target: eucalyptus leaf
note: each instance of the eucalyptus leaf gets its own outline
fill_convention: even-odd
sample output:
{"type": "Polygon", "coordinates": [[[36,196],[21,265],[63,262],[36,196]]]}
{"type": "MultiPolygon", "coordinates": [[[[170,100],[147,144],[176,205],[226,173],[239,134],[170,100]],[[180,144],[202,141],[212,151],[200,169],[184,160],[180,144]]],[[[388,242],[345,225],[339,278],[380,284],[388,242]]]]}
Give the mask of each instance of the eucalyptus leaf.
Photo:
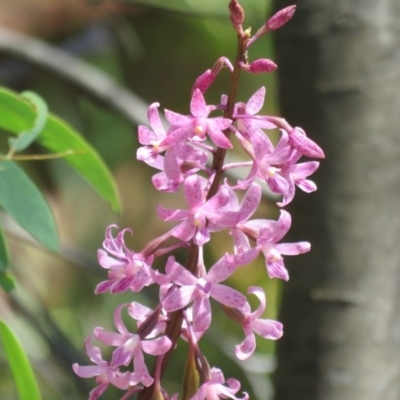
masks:
{"type": "Polygon", "coordinates": [[[37,382],[28,358],[19,340],[7,323],[0,319],[0,339],[3,345],[9,365],[13,375],[16,385],[19,397],[20,400],[40,400],[41,397],[37,382]]]}
{"type": "MultiPolygon", "coordinates": [[[[73,168],[88,180],[100,195],[109,202],[113,211],[117,212],[121,212],[121,203],[115,183],[109,170],[94,148],[75,130],[65,122],[49,113],[43,129],[36,138],[36,142],[52,152],[65,155],[64,160],[73,168]]],[[[37,113],[34,107],[20,96],[13,92],[4,88],[0,88],[0,128],[17,135],[30,130],[35,123],[37,117],[37,113]]]]}
{"type": "Polygon", "coordinates": [[[20,132],[17,138],[9,138],[9,142],[12,152],[16,152],[21,151],[27,148],[36,138],[43,129],[46,123],[47,119],[48,108],[47,105],[41,97],[34,93],[29,91],[21,93],[21,98],[28,100],[35,108],[37,115],[33,127],[29,130],[25,132],[20,132]]]}
{"type": "Polygon", "coordinates": [[[43,245],[54,251],[58,251],[58,236],[56,226],[53,215],[41,193],[23,170],[12,161],[7,160],[0,162],[0,205],[18,224],[43,245]]]}

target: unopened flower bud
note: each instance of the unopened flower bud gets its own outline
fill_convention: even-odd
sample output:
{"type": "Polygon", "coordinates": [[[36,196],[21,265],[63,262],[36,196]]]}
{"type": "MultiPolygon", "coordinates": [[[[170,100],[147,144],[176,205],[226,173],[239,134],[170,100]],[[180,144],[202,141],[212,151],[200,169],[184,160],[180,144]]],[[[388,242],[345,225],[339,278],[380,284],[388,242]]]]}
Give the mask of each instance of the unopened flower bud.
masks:
{"type": "Polygon", "coordinates": [[[231,21],[233,26],[238,33],[241,34],[243,33],[242,26],[241,26],[244,20],[244,11],[240,4],[239,4],[237,0],[231,0],[229,4],[230,16],[231,21]]]}
{"type": "Polygon", "coordinates": [[[279,28],[285,24],[292,18],[294,14],[296,9],[296,5],[292,5],[292,6],[287,7],[279,11],[275,14],[267,21],[266,26],[270,31],[275,30],[279,28]]]}
{"type": "Polygon", "coordinates": [[[216,75],[211,69],[208,69],[201,75],[197,78],[192,88],[192,94],[197,89],[198,89],[203,93],[205,93],[211,84],[215,81],[216,75]]]}
{"type": "Polygon", "coordinates": [[[296,9],[296,5],[292,5],[283,9],[279,11],[275,14],[256,32],[254,36],[250,38],[246,44],[246,48],[249,48],[251,44],[267,33],[275,30],[279,28],[288,22],[292,18],[294,14],[296,9]]]}
{"type": "Polygon", "coordinates": [[[241,67],[243,71],[254,73],[266,73],[271,72],[277,69],[277,65],[272,61],[268,59],[258,59],[249,64],[241,63],[240,64],[241,67]]]}
{"type": "Polygon", "coordinates": [[[292,146],[302,154],[308,157],[313,158],[325,158],[324,152],[317,144],[307,137],[305,133],[302,129],[297,127],[293,129],[289,134],[289,139],[292,146]]]}

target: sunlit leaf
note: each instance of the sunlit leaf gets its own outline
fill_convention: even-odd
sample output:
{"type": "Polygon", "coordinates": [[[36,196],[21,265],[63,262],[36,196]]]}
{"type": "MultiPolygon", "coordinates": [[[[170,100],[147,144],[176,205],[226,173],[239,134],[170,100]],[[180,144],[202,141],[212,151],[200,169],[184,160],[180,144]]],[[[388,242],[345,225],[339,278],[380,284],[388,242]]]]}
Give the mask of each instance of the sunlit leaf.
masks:
{"type": "Polygon", "coordinates": [[[40,400],[41,396],[39,390],[33,371],[27,356],[18,338],[9,326],[2,320],[0,320],[0,336],[6,355],[8,363],[12,372],[20,400],[40,400]]]}
{"type": "MultiPolygon", "coordinates": [[[[96,151],[88,144],[84,138],[69,125],[53,115],[49,114],[45,125],[42,131],[35,140],[40,144],[50,151],[56,153],[61,153],[72,152],[73,154],[64,157],[64,160],[89,181],[101,196],[109,202],[113,211],[120,212],[121,208],[121,204],[116,186],[112,176],[109,170],[96,151]]],[[[15,93],[0,87],[0,128],[15,134],[19,134],[30,130],[34,124],[37,115],[33,106],[28,102],[15,93]]]]}
{"type": "Polygon", "coordinates": [[[23,92],[20,97],[29,101],[34,107],[37,115],[34,121],[34,124],[31,129],[25,132],[20,132],[16,138],[9,138],[9,143],[11,148],[13,152],[21,151],[27,148],[36,138],[43,129],[46,123],[47,119],[48,108],[46,104],[41,97],[32,92],[23,92]]]}
{"type": "Polygon", "coordinates": [[[17,223],[37,240],[45,246],[54,251],[58,250],[58,235],[54,218],[46,202],[41,193],[21,168],[11,161],[2,161],[0,164],[0,205],[17,223]]]}

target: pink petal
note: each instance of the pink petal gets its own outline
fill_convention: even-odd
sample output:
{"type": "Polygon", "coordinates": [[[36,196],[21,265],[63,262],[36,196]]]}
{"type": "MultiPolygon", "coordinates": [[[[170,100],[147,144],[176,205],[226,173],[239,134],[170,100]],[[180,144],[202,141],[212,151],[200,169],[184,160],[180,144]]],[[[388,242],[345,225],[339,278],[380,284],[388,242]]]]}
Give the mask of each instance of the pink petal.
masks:
{"type": "Polygon", "coordinates": [[[238,308],[239,309],[246,305],[246,297],[236,290],[229,287],[225,285],[219,284],[213,284],[211,289],[210,296],[220,303],[230,307],[238,308]]]}
{"type": "Polygon", "coordinates": [[[249,287],[248,290],[248,294],[253,294],[259,299],[260,303],[259,307],[252,313],[248,316],[249,320],[253,320],[258,318],[264,313],[266,306],[266,299],[264,290],[260,287],[249,287]]]}
{"type": "Polygon", "coordinates": [[[156,356],[164,354],[171,348],[172,344],[171,340],[167,337],[165,336],[161,336],[161,337],[151,340],[143,340],[141,343],[142,348],[145,353],[150,354],[156,356]]]}
{"type": "Polygon", "coordinates": [[[259,125],[259,121],[249,120],[245,122],[245,125],[249,134],[251,143],[253,147],[254,151],[255,159],[259,161],[264,157],[272,153],[274,148],[270,140],[266,134],[260,129],[259,125]]]}
{"type": "Polygon", "coordinates": [[[247,103],[246,106],[246,113],[249,114],[253,115],[258,114],[258,113],[261,109],[263,105],[266,91],[265,87],[262,87],[256,91],[251,97],[247,103]]]}
{"type": "Polygon", "coordinates": [[[89,378],[100,375],[106,372],[106,371],[108,367],[104,366],[93,365],[87,366],[80,366],[76,363],[72,365],[73,370],[75,374],[82,378],[89,378]]]}
{"type": "Polygon", "coordinates": [[[192,129],[192,123],[189,123],[181,127],[173,127],[175,128],[169,130],[166,138],[160,143],[160,147],[165,148],[178,145],[183,142],[186,141],[192,129]]]}
{"type": "Polygon", "coordinates": [[[283,326],[280,322],[272,320],[264,319],[258,319],[250,322],[250,327],[258,334],[265,339],[269,339],[276,340],[282,337],[283,333],[283,326]]]}
{"type": "Polygon", "coordinates": [[[122,319],[121,313],[123,309],[124,308],[128,305],[127,303],[123,303],[116,308],[114,312],[114,322],[115,326],[120,334],[125,335],[129,335],[130,333],[125,326],[125,325],[122,319]]]}
{"type": "Polygon", "coordinates": [[[191,209],[199,207],[205,203],[205,188],[207,183],[206,179],[198,175],[191,175],[185,179],[183,187],[184,193],[185,198],[188,204],[191,209]]]}
{"type": "Polygon", "coordinates": [[[267,264],[267,271],[270,278],[278,278],[287,281],[289,280],[289,276],[288,272],[285,267],[282,258],[281,260],[275,261],[274,262],[268,261],[267,264]]]}
{"type": "Polygon", "coordinates": [[[134,354],[134,350],[139,346],[140,340],[138,335],[131,335],[130,339],[127,339],[123,346],[120,346],[115,349],[112,355],[111,366],[114,367],[118,367],[122,365],[126,366],[130,363],[132,359],[134,354]]]}
{"type": "Polygon", "coordinates": [[[131,276],[127,276],[127,277],[120,279],[116,280],[113,286],[111,287],[110,292],[111,294],[122,293],[129,289],[133,280],[133,277],[131,276]]]}
{"type": "Polygon", "coordinates": [[[98,284],[95,289],[95,294],[101,294],[106,292],[115,284],[115,280],[107,280],[98,284]]]}
{"type": "Polygon", "coordinates": [[[283,210],[280,211],[280,216],[274,231],[273,238],[274,243],[276,243],[282,239],[286,234],[289,230],[291,225],[291,216],[287,211],[283,210]]]}
{"type": "Polygon", "coordinates": [[[189,271],[174,260],[174,257],[169,257],[166,266],[166,272],[169,278],[172,282],[176,283],[181,286],[186,286],[193,285],[198,281],[189,271]]]}
{"type": "Polygon", "coordinates": [[[274,246],[277,251],[284,255],[295,255],[302,254],[308,252],[311,248],[311,244],[308,242],[299,242],[295,243],[281,243],[277,244],[274,246]]]}
{"type": "Polygon", "coordinates": [[[211,309],[210,302],[208,297],[198,296],[194,299],[193,308],[193,328],[196,333],[204,333],[209,327],[211,323],[211,309]]]}
{"type": "Polygon", "coordinates": [[[225,378],[222,371],[220,369],[213,367],[210,372],[211,372],[211,382],[214,384],[221,384],[221,385],[225,383],[225,378]]]}
{"type": "Polygon", "coordinates": [[[295,185],[293,179],[293,177],[289,174],[286,175],[286,176],[288,184],[288,189],[285,194],[284,192],[282,201],[277,203],[277,204],[279,207],[283,207],[290,203],[293,199],[295,194],[295,185]]]}
{"type": "Polygon", "coordinates": [[[279,174],[279,172],[275,172],[270,177],[269,175],[263,176],[271,191],[274,193],[282,194],[287,192],[289,188],[289,185],[286,179],[279,174]]]}
{"type": "MultiPolygon", "coordinates": [[[[208,119],[207,122],[207,131],[212,142],[219,147],[227,149],[229,149],[234,148],[228,139],[219,127],[220,124],[216,122],[217,118],[214,119],[208,119]]],[[[227,126],[230,126],[231,122],[229,119],[229,125],[227,126]]],[[[224,126],[226,125],[228,124],[224,124],[224,126]]]]}
{"type": "Polygon", "coordinates": [[[177,182],[173,182],[166,176],[164,172],[162,172],[155,174],[152,178],[152,182],[155,188],[160,191],[167,192],[175,192],[179,190],[179,183],[177,182]]]}
{"type": "Polygon", "coordinates": [[[153,379],[150,375],[146,366],[144,359],[143,353],[140,348],[137,348],[134,355],[134,370],[137,377],[143,384],[143,385],[147,387],[151,385],[152,384],[154,380],[153,379]]]}
{"type": "Polygon", "coordinates": [[[256,343],[255,336],[250,328],[244,327],[244,331],[246,336],[243,342],[235,347],[235,353],[238,359],[243,360],[244,360],[250,357],[253,353],[256,347],[256,343]]]}
{"type": "Polygon", "coordinates": [[[309,180],[303,180],[299,182],[296,182],[297,186],[302,190],[307,193],[309,193],[313,192],[317,190],[317,186],[316,185],[313,181],[309,180]]]}
{"type": "Polygon", "coordinates": [[[191,219],[189,220],[185,220],[171,230],[171,234],[175,237],[182,240],[182,241],[186,241],[190,240],[195,232],[195,228],[193,224],[193,220],[191,219]]]}
{"type": "Polygon", "coordinates": [[[138,138],[139,142],[143,145],[150,145],[154,142],[159,140],[159,138],[157,134],[145,126],[141,125],[139,125],[138,130],[138,138]]]}
{"type": "Polygon", "coordinates": [[[181,210],[167,209],[160,205],[158,205],[157,208],[157,213],[159,217],[165,221],[178,221],[188,217],[187,216],[191,213],[189,211],[185,210],[181,210]]]}
{"type": "Polygon", "coordinates": [[[124,342],[124,337],[119,333],[104,331],[104,329],[100,327],[98,327],[94,329],[94,336],[100,341],[107,345],[114,346],[119,346],[123,344],[124,342]]]}
{"type": "Polygon", "coordinates": [[[303,163],[295,164],[290,168],[290,172],[294,178],[296,180],[300,180],[305,178],[309,176],[315,172],[318,168],[320,164],[319,162],[315,161],[310,161],[312,162],[307,162],[303,163]]]}
{"type": "Polygon", "coordinates": [[[206,276],[207,281],[214,283],[219,283],[225,280],[232,275],[236,268],[246,265],[253,261],[259,255],[259,251],[256,247],[245,252],[235,255],[227,254],[219,260],[211,267],[206,276]]]}
{"type": "Polygon", "coordinates": [[[217,212],[221,210],[221,208],[228,204],[230,197],[228,190],[225,189],[227,188],[222,187],[216,194],[207,201],[203,207],[203,211],[207,213],[206,216],[208,217],[210,212],[211,213],[217,211],[217,212]]]}
{"type": "Polygon", "coordinates": [[[109,256],[107,252],[102,249],[98,249],[97,252],[97,256],[100,266],[106,269],[110,269],[113,267],[117,267],[125,265],[125,262],[117,260],[109,256]]]}
{"type": "Polygon", "coordinates": [[[165,131],[160,119],[158,111],[159,103],[154,103],[149,106],[147,113],[148,119],[158,139],[161,139],[165,137],[165,131]]]}
{"type": "Polygon", "coordinates": [[[211,267],[206,276],[206,280],[209,282],[216,283],[222,282],[232,275],[236,268],[233,263],[228,261],[229,259],[227,258],[228,254],[227,254],[221,258],[211,267]]]}
{"type": "Polygon", "coordinates": [[[141,304],[136,302],[132,302],[128,307],[128,312],[130,316],[136,320],[142,321],[143,320],[153,311],[151,309],[141,304]]]}
{"type": "Polygon", "coordinates": [[[193,93],[191,100],[190,106],[191,114],[196,117],[207,117],[208,113],[207,106],[203,95],[200,89],[196,89],[193,93]]]}
{"type": "Polygon", "coordinates": [[[192,117],[185,116],[174,112],[173,111],[165,110],[165,116],[167,120],[172,126],[177,127],[182,127],[186,126],[190,124],[192,120],[192,117]]]}
{"type": "Polygon", "coordinates": [[[89,394],[89,400],[97,400],[105,391],[108,387],[109,386],[109,382],[106,382],[101,384],[92,390],[89,394]]]}
{"type": "Polygon", "coordinates": [[[245,252],[251,249],[249,240],[247,236],[241,231],[238,229],[234,229],[232,230],[232,234],[234,241],[234,250],[235,254],[240,254],[245,252]]]}
{"type": "Polygon", "coordinates": [[[197,228],[195,229],[195,233],[193,237],[193,241],[197,246],[201,247],[210,240],[210,234],[208,228],[204,227],[197,228]]]}
{"type": "Polygon", "coordinates": [[[194,284],[193,286],[184,286],[176,289],[163,300],[163,305],[164,309],[168,312],[179,310],[187,306],[191,300],[195,288],[194,284]]]}

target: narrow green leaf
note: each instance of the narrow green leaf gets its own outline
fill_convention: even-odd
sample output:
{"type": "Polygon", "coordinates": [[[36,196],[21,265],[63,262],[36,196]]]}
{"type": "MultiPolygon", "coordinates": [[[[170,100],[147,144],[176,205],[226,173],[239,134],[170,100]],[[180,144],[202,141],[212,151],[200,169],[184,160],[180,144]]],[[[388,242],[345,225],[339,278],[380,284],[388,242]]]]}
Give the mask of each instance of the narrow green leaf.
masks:
{"type": "Polygon", "coordinates": [[[0,320],[0,338],[4,347],[7,359],[15,381],[20,400],[41,400],[41,397],[37,382],[28,358],[18,338],[9,326],[2,320],[0,320]]]}
{"type": "MultiPolygon", "coordinates": [[[[117,212],[121,212],[121,204],[116,186],[112,176],[109,170],[97,152],[88,144],[84,138],[69,125],[53,115],[48,114],[46,123],[43,129],[36,139],[36,141],[50,151],[56,153],[74,152],[63,159],[89,181],[100,195],[110,203],[113,211],[117,212]]],[[[32,105],[13,92],[0,87],[0,128],[15,134],[30,130],[33,125],[36,118],[36,112],[32,105]]]]}
{"type": "Polygon", "coordinates": [[[0,273],[1,273],[5,272],[9,265],[9,259],[7,247],[6,242],[3,231],[1,225],[0,227],[0,273]]]}
{"type": "Polygon", "coordinates": [[[43,129],[46,123],[47,119],[48,108],[47,105],[41,97],[34,93],[29,91],[27,92],[23,92],[20,97],[29,101],[35,108],[37,115],[32,128],[28,131],[20,132],[17,138],[10,138],[9,141],[10,146],[13,152],[21,151],[27,148],[36,138],[43,129]]]}
{"type": "Polygon", "coordinates": [[[40,192],[23,170],[11,161],[2,161],[0,164],[0,205],[17,223],[37,240],[45,246],[52,250],[57,251],[58,247],[58,235],[54,218],[45,200],[40,192]]]}
{"type": "Polygon", "coordinates": [[[15,288],[15,284],[14,279],[8,271],[9,263],[9,259],[7,246],[5,237],[1,225],[0,227],[0,287],[7,292],[15,288]]]}

